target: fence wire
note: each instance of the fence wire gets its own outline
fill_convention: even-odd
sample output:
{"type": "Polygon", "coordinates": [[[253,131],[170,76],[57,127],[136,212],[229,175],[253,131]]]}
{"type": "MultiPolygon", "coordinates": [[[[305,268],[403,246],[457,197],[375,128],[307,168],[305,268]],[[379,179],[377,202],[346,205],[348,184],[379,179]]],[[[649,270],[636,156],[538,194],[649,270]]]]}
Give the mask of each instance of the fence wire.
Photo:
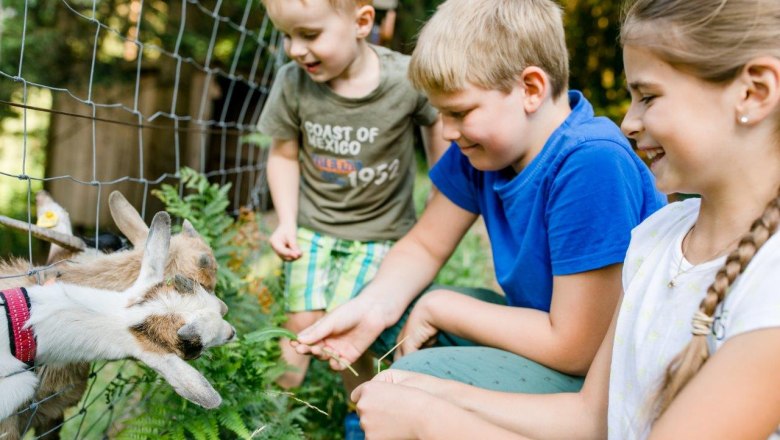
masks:
{"type": "MultiPolygon", "coordinates": [[[[30,14],[39,14],[44,1],[25,0],[0,0],[0,87],[14,92],[0,95],[0,113],[17,112],[21,126],[15,147],[21,152],[12,167],[0,160],[0,188],[23,184],[26,195],[26,218],[17,219],[33,225],[34,186],[52,187],[65,182],[96,190],[94,233],[96,246],[101,230],[101,199],[118,184],[133,185],[143,192],[137,207],[145,219],[151,189],[163,183],[178,183],[180,194],[185,192],[179,174],[183,166],[198,162],[194,168],[216,183],[233,182],[232,210],[237,214],[240,207],[260,208],[269,201],[265,181],[265,153],[257,145],[256,123],[268,93],[271,81],[282,60],[281,37],[272,27],[258,0],[234,2],[192,0],[170,1],[135,0],[104,2],[93,0],[54,0],[49,2],[58,29],[91,29],[92,39],[76,62],[89,66],[87,83],[77,86],[33,72],[36,64],[45,60],[31,54],[36,29],[30,14]],[[36,173],[30,163],[30,138],[34,135],[28,125],[32,116],[55,118],[65,124],[88,123],[91,152],[86,178],[73,169],[54,175],[36,173]],[[135,155],[139,170],[109,179],[101,179],[99,171],[106,164],[98,158],[111,147],[100,142],[97,128],[136,130],[135,155]],[[143,104],[144,81],[151,67],[160,70],[160,77],[170,83],[170,107],[148,111],[143,104]],[[172,138],[171,151],[159,154],[172,157],[171,170],[153,175],[148,168],[146,143],[160,137],[172,138]],[[115,102],[100,88],[115,75],[126,77],[120,88],[132,89],[132,102],[115,102]],[[116,73],[105,56],[118,42],[125,50],[124,62],[134,65],[116,73]],[[31,93],[49,93],[59,105],[41,106],[31,102],[31,93]],[[189,150],[189,163],[183,158],[184,144],[198,139],[196,151],[189,150]],[[12,38],[19,42],[18,52],[9,50],[2,40],[12,38]],[[205,33],[204,43],[191,41],[195,32],[205,33]],[[178,20],[160,24],[159,16],[168,14],[178,20]],[[9,20],[16,20],[18,33],[10,34],[9,20]],[[118,10],[127,11],[125,22],[116,20],[118,10]],[[214,83],[219,85],[222,93],[218,100],[213,95],[214,83]],[[185,95],[192,97],[189,108],[180,104],[185,95]],[[199,54],[187,52],[186,47],[200,47],[199,54]],[[1,63],[18,57],[18,64],[1,63]],[[105,3],[117,9],[106,12],[105,3]],[[166,34],[162,29],[177,29],[166,34]]],[[[108,438],[120,407],[132,398],[137,384],[128,382],[127,362],[101,362],[90,365],[89,382],[78,408],[48,432],[35,432],[33,438],[58,435],[66,424],[76,438],[108,438]],[[102,374],[106,380],[94,380],[102,374]]],[[[35,264],[32,231],[28,228],[27,239],[28,269],[22,273],[0,273],[0,280],[41,276],[59,263],[35,264]]],[[[20,436],[24,437],[43,404],[72,389],[64,388],[17,411],[24,427],[20,436]]],[[[15,438],[14,432],[0,432],[0,440],[15,438]]],[[[37,374],[45,373],[46,365],[36,365],[37,374]]],[[[125,161],[127,157],[114,157],[110,160],[125,161]]],[[[71,36],[66,33],[59,37],[67,41],[71,36]]],[[[0,150],[12,151],[6,143],[0,150]]]]}

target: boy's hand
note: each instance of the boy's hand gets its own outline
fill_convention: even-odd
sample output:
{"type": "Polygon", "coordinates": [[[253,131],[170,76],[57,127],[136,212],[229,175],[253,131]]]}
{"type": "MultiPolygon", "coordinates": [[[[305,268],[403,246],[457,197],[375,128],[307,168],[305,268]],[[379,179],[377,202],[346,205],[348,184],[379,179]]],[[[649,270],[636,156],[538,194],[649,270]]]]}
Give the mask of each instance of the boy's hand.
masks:
{"type": "Polygon", "coordinates": [[[270,245],[276,254],[285,261],[292,261],[301,257],[302,253],[297,243],[297,235],[296,237],[297,227],[294,225],[279,225],[269,238],[270,245]]]}
{"type": "Polygon", "coordinates": [[[385,328],[385,313],[382,304],[373,299],[362,296],[358,296],[333,310],[311,326],[300,333],[297,341],[291,342],[299,354],[312,354],[324,360],[330,359],[330,365],[332,369],[340,371],[346,368],[342,363],[332,357],[329,353],[336,353],[342,361],[353,363],[363,354],[385,328]]]}
{"type": "Polygon", "coordinates": [[[436,336],[439,331],[437,326],[434,322],[432,311],[435,306],[436,296],[435,292],[430,292],[422,297],[413,308],[397,339],[397,343],[400,343],[394,355],[394,359],[397,360],[404,356],[416,351],[424,347],[428,347],[432,345],[436,342],[436,336]]]}

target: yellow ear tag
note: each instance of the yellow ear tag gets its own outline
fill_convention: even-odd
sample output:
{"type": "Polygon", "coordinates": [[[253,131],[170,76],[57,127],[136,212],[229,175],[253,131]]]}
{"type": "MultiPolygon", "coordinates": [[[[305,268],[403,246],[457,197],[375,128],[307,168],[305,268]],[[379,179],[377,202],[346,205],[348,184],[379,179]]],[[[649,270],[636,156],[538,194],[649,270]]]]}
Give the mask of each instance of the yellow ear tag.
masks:
{"type": "Polygon", "coordinates": [[[56,213],[52,211],[47,211],[37,219],[37,226],[44,228],[51,228],[56,226],[58,222],[58,217],[56,213]]]}

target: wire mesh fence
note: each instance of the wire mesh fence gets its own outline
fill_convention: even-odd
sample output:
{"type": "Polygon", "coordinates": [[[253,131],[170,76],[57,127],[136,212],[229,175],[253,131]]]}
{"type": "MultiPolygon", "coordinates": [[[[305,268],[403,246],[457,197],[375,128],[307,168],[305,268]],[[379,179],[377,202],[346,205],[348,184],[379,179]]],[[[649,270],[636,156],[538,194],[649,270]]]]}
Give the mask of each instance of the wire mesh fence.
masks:
{"type": "MultiPolygon", "coordinates": [[[[149,195],[163,184],[178,185],[180,195],[185,191],[181,181],[183,167],[193,168],[218,184],[232,183],[230,210],[236,215],[241,207],[265,208],[269,199],[265,183],[265,138],[254,129],[275,72],[282,60],[281,37],[271,26],[258,0],[235,1],[89,0],[0,0],[0,209],[10,211],[11,202],[21,207],[18,219],[28,225],[35,225],[35,193],[44,187],[69,213],[73,226],[94,235],[95,247],[110,221],[105,204],[111,190],[120,190],[146,220],[163,205],[149,195]]],[[[55,418],[46,431],[34,432],[34,439],[68,435],[75,439],[108,437],[119,408],[149,398],[134,393],[137,385],[126,372],[133,362],[103,362],[83,366],[90,379],[85,390],[68,387],[54,391],[15,413],[17,429],[8,428],[8,420],[0,421],[0,439],[20,438],[28,432],[48,401],[72,392],[82,397],[78,406],[55,418]]],[[[37,262],[31,226],[26,235],[26,270],[0,274],[0,282],[6,284],[32,277],[39,279],[63,261],[37,262]]],[[[35,365],[38,376],[47,375],[47,365],[35,365]]],[[[9,257],[10,249],[3,249],[0,257],[9,257]]]]}

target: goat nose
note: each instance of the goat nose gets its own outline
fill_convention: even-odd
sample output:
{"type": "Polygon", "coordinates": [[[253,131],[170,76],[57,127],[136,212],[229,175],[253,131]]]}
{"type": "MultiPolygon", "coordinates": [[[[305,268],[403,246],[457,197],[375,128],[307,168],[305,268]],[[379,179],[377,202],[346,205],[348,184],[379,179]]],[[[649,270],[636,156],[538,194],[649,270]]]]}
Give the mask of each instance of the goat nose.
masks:
{"type": "Polygon", "coordinates": [[[235,329],[231,326],[230,329],[230,333],[228,337],[228,341],[232,341],[236,337],[236,333],[235,329]]]}

